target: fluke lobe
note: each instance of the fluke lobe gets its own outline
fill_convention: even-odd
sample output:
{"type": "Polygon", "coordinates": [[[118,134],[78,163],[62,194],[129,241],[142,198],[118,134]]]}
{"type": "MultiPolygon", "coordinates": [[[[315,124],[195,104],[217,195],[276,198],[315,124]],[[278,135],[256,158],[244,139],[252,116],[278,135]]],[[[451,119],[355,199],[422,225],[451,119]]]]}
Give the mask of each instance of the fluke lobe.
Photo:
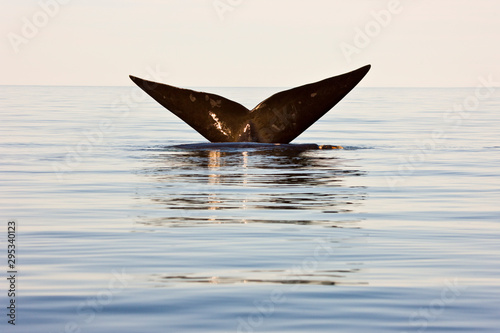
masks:
{"type": "Polygon", "coordinates": [[[289,143],[325,114],[355,87],[367,73],[371,66],[367,65],[354,71],[280,92],[266,99],[251,110],[238,103],[218,95],[190,90],[150,81],[131,76],[132,81],[162,105],[184,121],[211,142],[247,142],[270,143],[289,143]]]}

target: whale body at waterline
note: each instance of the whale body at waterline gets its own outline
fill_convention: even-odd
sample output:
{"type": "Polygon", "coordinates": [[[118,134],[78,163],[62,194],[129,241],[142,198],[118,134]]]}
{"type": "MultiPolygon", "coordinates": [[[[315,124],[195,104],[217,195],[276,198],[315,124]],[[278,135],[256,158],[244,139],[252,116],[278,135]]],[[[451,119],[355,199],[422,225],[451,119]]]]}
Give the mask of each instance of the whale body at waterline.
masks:
{"type": "Polygon", "coordinates": [[[262,102],[251,110],[238,103],[218,95],[214,94],[176,87],[131,76],[132,81],[163,106],[176,115],[211,142],[246,142],[269,143],[289,143],[303,132],[331,109],[355,87],[367,73],[371,66],[367,65],[356,70],[340,75],[280,92],[273,95],[262,102]]]}

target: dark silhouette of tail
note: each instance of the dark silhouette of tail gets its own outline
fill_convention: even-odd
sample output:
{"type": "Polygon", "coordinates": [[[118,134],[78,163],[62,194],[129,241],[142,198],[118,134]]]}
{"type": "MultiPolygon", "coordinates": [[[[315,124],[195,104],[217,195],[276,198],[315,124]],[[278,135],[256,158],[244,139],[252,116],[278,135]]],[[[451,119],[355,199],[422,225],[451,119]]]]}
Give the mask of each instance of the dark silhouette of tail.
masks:
{"type": "Polygon", "coordinates": [[[280,92],[268,98],[250,110],[240,104],[218,95],[175,87],[130,76],[135,83],[158,102],[192,127],[208,140],[212,142],[249,142],[272,143],[289,143],[314,123],[333,107],[355,87],[367,73],[372,66],[368,65],[351,72],[280,92]]]}

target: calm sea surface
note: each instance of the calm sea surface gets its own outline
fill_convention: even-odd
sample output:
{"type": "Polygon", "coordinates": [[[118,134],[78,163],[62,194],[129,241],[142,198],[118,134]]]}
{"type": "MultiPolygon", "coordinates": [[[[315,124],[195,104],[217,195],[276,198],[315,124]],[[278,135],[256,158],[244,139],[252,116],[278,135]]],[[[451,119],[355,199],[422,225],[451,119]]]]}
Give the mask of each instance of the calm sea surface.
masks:
{"type": "MultiPolygon", "coordinates": [[[[410,332],[500,332],[500,88],[440,89],[355,88],[343,101],[293,142],[341,145],[343,150],[307,150],[298,146],[212,147],[198,134],[136,88],[90,87],[0,87],[1,136],[0,189],[2,264],[0,331],[5,332],[410,332]],[[16,326],[8,325],[7,222],[17,221],[16,326]]],[[[279,89],[259,88],[200,88],[238,101],[250,108],[279,89]]]]}

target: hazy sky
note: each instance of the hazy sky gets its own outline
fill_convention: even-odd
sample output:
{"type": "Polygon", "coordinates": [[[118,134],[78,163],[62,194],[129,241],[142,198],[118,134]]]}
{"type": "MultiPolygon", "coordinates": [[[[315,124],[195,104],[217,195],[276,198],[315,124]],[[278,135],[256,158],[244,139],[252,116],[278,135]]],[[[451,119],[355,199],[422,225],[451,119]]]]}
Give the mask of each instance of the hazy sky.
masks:
{"type": "Polygon", "coordinates": [[[73,85],[132,85],[128,75],[151,77],[150,71],[160,72],[156,77],[169,84],[184,86],[291,86],[303,84],[346,72],[367,64],[372,64],[372,70],[362,82],[361,86],[477,86],[479,77],[490,77],[500,82],[500,0],[213,0],[1,0],[0,24],[1,39],[0,48],[1,69],[0,84],[73,85]]]}

